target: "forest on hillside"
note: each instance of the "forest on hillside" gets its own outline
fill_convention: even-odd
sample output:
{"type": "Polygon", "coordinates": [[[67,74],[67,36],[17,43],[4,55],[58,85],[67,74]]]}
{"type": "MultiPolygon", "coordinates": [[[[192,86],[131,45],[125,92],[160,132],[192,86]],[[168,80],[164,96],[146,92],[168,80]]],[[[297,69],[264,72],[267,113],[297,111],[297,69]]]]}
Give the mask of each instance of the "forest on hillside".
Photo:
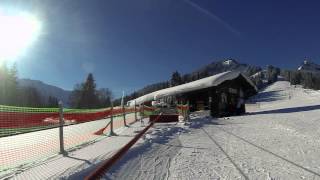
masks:
{"type": "MultiPolygon", "coordinates": [[[[47,97],[43,97],[37,89],[33,87],[25,87],[19,86],[17,79],[18,79],[18,74],[16,65],[9,66],[3,63],[0,67],[0,105],[5,105],[27,107],[58,107],[58,98],[51,96],[47,97]]],[[[71,107],[76,108],[100,108],[109,107],[111,103],[112,97],[112,92],[107,88],[96,89],[96,84],[94,79],[93,74],[90,73],[87,78],[86,81],[80,84],[76,84],[74,89],[71,93],[69,103],[71,107]]]]}
{"type": "MultiPolygon", "coordinates": [[[[125,102],[155,91],[183,84],[204,78],[221,72],[220,71],[235,70],[246,67],[243,73],[250,77],[257,87],[260,89],[278,80],[279,74],[293,85],[301,85],[305,88],[320,90],[320,73],[300,70],[281,70],[280,68],[269,65],[264,71],[259,67],[251,66],[240,64],[233,60],[236,64],[231,67],[225,67],[221,70],[221,62],[209,64],[210,68],[202,68],[201,70],[182,75],[177,71],[173,72],[169,80],[149,85],[124,97],[124,102],[125,102]],[[218,69],[219,71],[212,71],[212,69],[218,69]]],[[[58,107],[58,98],[53,96],[43,97],[37,89],[33,87],[22,87],[17,84],[18,74],[16,65],[8,66],[5,63],[0,66],[0,104],[3,105],[22,106],[31,107],[58,107]]],[[[116,106],[121,105],[121,98],[113,99],[112,91],[108,88],[97,88],[93,74],[90,72],[84,82],[76,84],[69,98],[68,105],[73,108],[101,108],[110,107],[112,102],[116,106]]]]}
{"type": "MultiPolygon", "coordinates": [[[[201,70],[193,72],[194,73],[189,73],[182,75],[177,71],[175,71],[171,74],[171,78],[169,80],[145,86],[145,87],[128,95],[124,97],[125,101],[125,102],[155,91],[187,83],[194,81],[214,75],[223,72],[230,70],[237,70],[238,68],[238,64],[234,67],[227,67],[221,68],[221,67],[220,63],[224,61],[217,61],[219,62],[213,64],[215,70],[218,69],[218,71],[212,71],[211,72],[209,68],[202,68],[201,70]]],[[[277,78],[276,78],[279,73],[280,69],[275,67],[271,66],[268,69],[269,83],[271,83],[277,80],[277,78]]],[[[259,67],[245,65],[246,69],[243,73],[247,75],[248,77],[261,71],[262,69],[259,67]]],[[[265,77],[260,77],[257,79],[253,79],[253,82],[257,84],[261,87],[263,86],[262,83],[262,78],[264,78],[265,77]]],[[[114,103],[116,104],[120,104],[121,99],[116,99],[114,103]]]]}
{"type": "MultiPolygon", "coordinates": [[[[268,65],[264,71],[260,68],[249,68],[249,71],[244,72],[253,82],[256,86],[260,89],[277,81],[279,76],[283,76],[284,80],[289,81],[293,85],[301,85],[305,88],[313,89],[318,90],[320,89],[320,73],[300,70],[283,70],[277,67],[270,65],[268,65]]],[[[159,90],[171,87],[201,79],[210,76],[215,75],[205,70],[200,72],[182,75],[177,71],[173,72],[171,76],[170,80],[162,82],[156,83],[146,86],[138,91],[132,93],[132,94],[125,96],[125,101],[131,100],[143,95],[159,90]]],[[[116,99],[114,104],[120,104],[120,99],[116,99]]]]}
{"type": "Polygon", "coordinates": [[[320,73],[304,71],[294,70],[283,70],[281,73],[282,76],[293,85],[301,85],[305,88],[310,89],[320,90],[320,73]]]}
{"type": "Polygon", "coordinates": [[[5,64],[1,64],[3,65],[0,65],[0,105],[22,106],[29,107],[57,107],[58,105],[58,99],[55,97],[49,96],[48,99],[43,99],[38,91],[33,87],[22,87],[18,86],[17,79],[18,78],[17,73],[18,75],[16,64],[15,64],[10,67],[5,64]]]}

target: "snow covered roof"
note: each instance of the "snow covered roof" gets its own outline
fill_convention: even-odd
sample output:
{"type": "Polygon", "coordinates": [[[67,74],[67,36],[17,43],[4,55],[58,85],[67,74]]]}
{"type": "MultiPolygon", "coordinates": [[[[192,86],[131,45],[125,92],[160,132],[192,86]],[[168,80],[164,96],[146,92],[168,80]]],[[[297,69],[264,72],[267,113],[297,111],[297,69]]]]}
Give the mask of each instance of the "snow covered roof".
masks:
{"type": "Polygon", "coordinates": [[[160,99],[164,97],[169,96],[185,93],[193,91],[207,88],[215,86],[217,86],[225,81],[235,79],[241,75],[246,79],[249,84],[250,84],[257,90],[256,86],[254,85],[252,81],[240,72],[238,71],[228,71],[226,72],[225,72],[208,77],[188,83],[169,88],[164,89],[153,92],[140,97],[130,101],[129,100],[127,105],[132,106],[136,103],[137,105],[142,103],[160,99]]]}

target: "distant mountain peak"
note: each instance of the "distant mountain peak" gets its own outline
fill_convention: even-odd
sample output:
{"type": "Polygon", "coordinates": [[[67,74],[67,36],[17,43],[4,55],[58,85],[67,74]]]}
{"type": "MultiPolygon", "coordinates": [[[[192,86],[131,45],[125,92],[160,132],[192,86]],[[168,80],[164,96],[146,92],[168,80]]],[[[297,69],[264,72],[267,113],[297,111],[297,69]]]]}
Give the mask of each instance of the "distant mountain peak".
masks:
{"type": "Polygon", "coordinates": [[[71,91],[65,90],[61,88],[51,85],[50,85],[38,80],[26,79],[18,79],[17,82],[18,82],[18,86],[23,87],[32,87],[36,89],[45,99],[48,99],[49,96],[52,96],[58,98],[58,99],[63,101],[66,104],[68,104],[69,97],[71,93],[71,91]]]}
{"type": "Polygon", "coordinates": [[[300,67],[298,67],[298,71],[304,71],[311,72],[320,73],[320,65],[317,64],[309,60],[304,60],[300,67]]]}
{"type": "Polygon", "coordinates": [[[204,74],[213,75],[224,72],[229,71],[238,71],[250,76],[255,73],[262,70],[261,69],[260,67],[244,64],[238,62],[234,59],[230,58],[226,58],[218,61],[215,61],[191,73],[191,75],[194,74],[204,74]]]}
{"type": "Polygon", "coordinates": [[[232,59],[227,59],[222,61],[223,64],[228,66],[238,64],[238,62],[236,60],[232,59]]]}

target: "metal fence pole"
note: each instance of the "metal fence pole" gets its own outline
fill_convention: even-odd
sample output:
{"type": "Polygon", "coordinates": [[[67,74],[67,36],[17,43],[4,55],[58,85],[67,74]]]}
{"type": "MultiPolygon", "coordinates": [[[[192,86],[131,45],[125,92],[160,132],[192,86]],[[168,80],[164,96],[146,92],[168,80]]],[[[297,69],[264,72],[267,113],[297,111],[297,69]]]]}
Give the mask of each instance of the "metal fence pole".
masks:
{"type": "Polygon", "coordinates": [[[126,117],[125,106],[123,104],[122,108],[123,112],[123,116],[124,126],[127,126],[126,121],[126,117]]]}
{"type": "Polygon", "coordinates": [[[135,117],[135,121],[137,121],[137,112],[136,105],[136,101],[134,101],[134,107],[135,117]]]}
{"type": "Polygon", "coordinates": [[[66,155],[66,152],[64,148],[64,144],[63,129],[64,124],[63,109],[63,102],[61,101],[59,101],[59,134],[60,150],[60,154],[66,155]]]}
{"type": "MultiPolygon", "coordinates": [[[[190,113],[190,104],[188,99],[187,104],[186,117],[186,121],[189,121],[190,119],[189,115],[190,113]]],[[[211,106],[211,105],[210,104],[210,106],[211,106]]],[[[211,111],[211,108],[210,109],[211,111]]]]}
{"type": "Polygon", "coordinates": [[[142,103],[142,106],[140,103],[140,110],[139,108],[140,114],[140,120],[141,126],[144,126],[144,120],[143,122],[144,114],[144,103],[142,103]]]}
{"type": "Polygon", "coordinates": [[[145,115],[144,112],[144,101],[142,104],[142,118],[140,119],[143,119],[145,115]]]}
{"type": "Polygon", "coordinates": [[[111,109],[110,124],[110,131],[109,136],[117,135],[114,133],[113,122],[113,103],[111,103],[111,109]]]}

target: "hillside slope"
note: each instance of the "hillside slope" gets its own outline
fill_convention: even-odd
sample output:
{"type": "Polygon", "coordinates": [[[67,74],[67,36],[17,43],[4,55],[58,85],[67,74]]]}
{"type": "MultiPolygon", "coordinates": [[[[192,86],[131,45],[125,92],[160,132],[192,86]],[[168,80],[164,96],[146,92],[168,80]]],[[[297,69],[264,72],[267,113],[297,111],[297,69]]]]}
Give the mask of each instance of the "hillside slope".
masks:
{"type": "MultiPolygon", "coordinates": [[[[261,67],[247,64],[240,63],[233,59],[224,59],[219,61],[215,61],[209,64],[195,70],[190,73],[185,73],[187,74],[182,75],[181,79],[183,83],[185,83],[189,82],[217,74],[228,71],[239,71],[243,73],[248,76],[248,77],[261,71],[262,69],[261,67]]],[[[129,100],[133,99],[140,96],[159,90],[170,87],[170,79],[167,80],[162,82],[160,82],[151,84],[144,87],[138,90],[131,94],[129,100]]],[[[120,101],[120,99],[117,100],[120,101]]]]}
{"type": "Polygon", "coordinates": [[[250,76],[260,71],[261,71],[261,67],[245,64],[240,63],[233,59],[224,59],[226,60],[222,60],[215,62],[213,62],[191,73],[191,75],[202,74],[214,75],[220,73],[228,71],[239,71],[249,76],[250,76]]]}
{"type": "Polygon", "coordinates": [[[131,150],[120,163],[119,163],[105,176],[110,179],[237,179],[320,179],[320,162],[318,158],[320,154],[320,129],[320,92],[299,87],[291,86],[285,81],[279,81],[268,87],[252,99],[253,104],[247,105],[248,115],[215,119],[209,118],[207,112],[200,112],[192,114],[192,124],[185,126],[170,124],[159,124],[145,136],[145,143],[131,150]]]}
{"type": "Polygon", "coordinates": [[[58,99],[63,101],[66,105],[68,103],[70,94],[71,94],[71,91],[68,91],[58,87],[44,83],[42,81],[27,79],[18,79],[18,85],[21,87],[32,87],[36,89],[44,98],[46,101],[50,95],[51,96],[58,98],[58,99]]]}
{"type": "Polygon", "coordinates": [[[313,62],[305,60],[298,69],[298,71],[303,71],[307,72],[320,73],[320,65],[317,64],[313,62]]]}

